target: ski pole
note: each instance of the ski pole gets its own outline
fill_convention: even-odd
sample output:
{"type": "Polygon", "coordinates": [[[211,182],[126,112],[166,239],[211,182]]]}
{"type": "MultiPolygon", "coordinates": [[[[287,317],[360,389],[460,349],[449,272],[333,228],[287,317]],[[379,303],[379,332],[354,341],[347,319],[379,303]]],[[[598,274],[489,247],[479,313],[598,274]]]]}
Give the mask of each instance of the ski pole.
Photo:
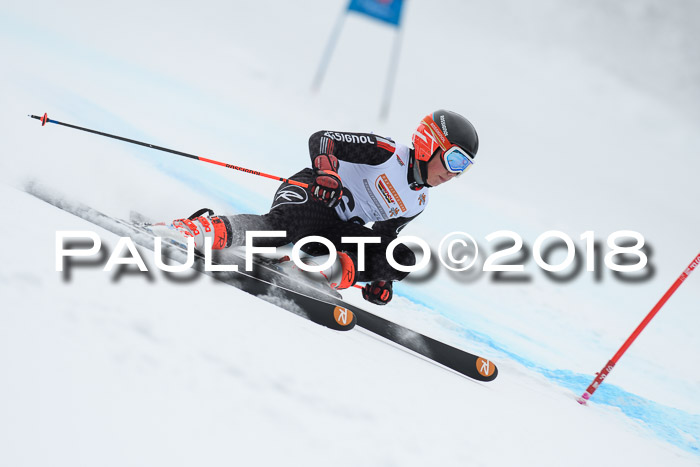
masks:
{"type": "Polygon", "coordinates": [[[308,184],[245,168],[190,154],[131,139],[98,131],[54,120],[48,118],[46,112],[42,117],[34,115],[27,115],[34,119],[40,120],[43,126],[47,123],[51,123],[83,131],[115,139],[161,151],[166,152],[217,165],[227,168],[284,182],[306,188],[308,188],[308,184]]]}
{"type": "Polygon", "coordinates": [[[585,405],[595,391],[603,382],[607,376],[612,370],[617,362],[643,330],[667,301],[685,280],[692,271],[700,265],[700,255],[699,253],[661,298],[611,359],[596,376],[581,397],[577,398],[578,403],[585,405]]]}

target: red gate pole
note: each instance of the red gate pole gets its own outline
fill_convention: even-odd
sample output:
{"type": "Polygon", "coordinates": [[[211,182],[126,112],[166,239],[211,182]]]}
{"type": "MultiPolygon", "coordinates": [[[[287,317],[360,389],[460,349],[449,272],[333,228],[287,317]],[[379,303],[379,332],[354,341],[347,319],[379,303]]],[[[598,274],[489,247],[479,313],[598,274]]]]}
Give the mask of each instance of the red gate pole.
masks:
{"type": "Polygon", "coordinates": [[[582,395],[576,400],[581,404],[585,405],[595,391],[603,382],[607,376],[612,370],[617,362],[671,296],[685,280],[692,271],[700,265],[700,254],[698,254],[657,303],[615,354],[606,364],[601,371],[597,373],[595,378],[582,395]]]}

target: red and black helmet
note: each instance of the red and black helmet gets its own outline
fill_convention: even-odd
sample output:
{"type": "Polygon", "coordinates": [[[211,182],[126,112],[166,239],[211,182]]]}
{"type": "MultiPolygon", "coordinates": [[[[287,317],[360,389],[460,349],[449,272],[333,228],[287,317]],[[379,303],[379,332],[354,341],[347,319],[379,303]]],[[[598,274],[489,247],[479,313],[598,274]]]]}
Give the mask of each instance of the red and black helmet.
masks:
{"type": "Polygon", "coordinates": [[[458,146],[468,154],[472,160],[475,158],[479,145],[478,135],[473,125],[465,118],[457,113],[440,109],[424,117],[414,133],[412,139],[416,161],[429,161],[440,146],[446,153],[452,146],[458,146]]]}

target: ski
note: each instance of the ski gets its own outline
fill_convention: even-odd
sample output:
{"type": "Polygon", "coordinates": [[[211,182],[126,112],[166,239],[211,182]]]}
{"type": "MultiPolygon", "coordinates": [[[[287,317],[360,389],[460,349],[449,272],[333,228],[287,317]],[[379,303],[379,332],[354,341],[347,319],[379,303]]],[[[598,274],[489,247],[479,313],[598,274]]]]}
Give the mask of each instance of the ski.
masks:
{"type": "MultiPolygon", "coordinates": [[[[281,272],[257,264],[252,272],[243,271],[244,263],[237,263],[239,271],[206,271],[203,258],[195,255],[193,268],[218,280],[294,313],[313,322],[338,331],[346,331],[352,329],[357,321],[352,306],[337,298],[331,302],[332,295],[325,296],[310,286],[303,287],[302,284],[295,284],[294,290],[289,287],[293,282],[281,272]]],[[[35,185],[30,185],[25,189],[28,193],[60,209],[90,222],[121,237],[129,237],[135,244],[154,251],[154,236],[138,226],[105,214],[91,207],[62,199],[35,185]]],[[[179,247],[163,243],[162,255],[181,263],[186,262],[186,251],[179,247]]],[[[217,261],[211,261],[215,265],[222,265],[217,261]]]]}
{"type": "Polygon", "coordinates": [[[359,327],[363,328],[387,340],[397,344],[442,366],[446,367],[472,379],[485,382],[494,380],[498,374],[498,368],[492,361],[466,351],[451,346],[435,339],[358,308],[353,309],[357,317],[359,327]]]}
{"type": "MultiPolygon", "coordinates": [[[[212,265],[237,264],[240,271],[224,272],[205,271],[203,258],[196,256],[193,268],[218,280],[226,283],[314,322],[335,330],[344,331],[352,329],[357,325],[371,333],[427,359],[431,362],[450,369],[474,380],[487,382],[496,379],[499,370],[494,363],[487,359],[447,344],[407,328],[343,301],[341,296],[331,289],[323,289],[288,276],[277,264],[263,259],[254,261],[253,272],[244,271],[244,258],[234,251],[224,252],[217,250],[212,265]]],[[[154,251],[154,236],[143,225],[109,216],[91,207],[65,200],[34,184],[29,184],[24,188],[27,193],[45,202],[105,229],[121,237],[129,237],[138,245],[154,251]]],[[[180,246],[170,245],[163,248],[163,254],[180,263],[185,263],[186,251],[180,246]]]]}

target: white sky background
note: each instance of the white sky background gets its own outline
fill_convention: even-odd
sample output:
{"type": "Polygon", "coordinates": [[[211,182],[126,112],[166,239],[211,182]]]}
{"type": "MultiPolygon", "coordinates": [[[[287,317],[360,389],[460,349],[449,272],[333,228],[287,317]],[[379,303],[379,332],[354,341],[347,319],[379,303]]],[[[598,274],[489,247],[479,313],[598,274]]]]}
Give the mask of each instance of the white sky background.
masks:
{"type": "MultiPolygon", "coordinates": [[[[450,316],[544,366],[591,374],[599,370],[700,249],[697,190],[700,109],[699,12],[697,1],[603,2],[478,2],[408,1],[404,15],[404,37],[390,118],[385,123],[377,119],[394,30],[357,16],[348,17],[320,93],[311,95],[309,88],[327,40],[345,2],[214,2],[196,5],[183,2],[122,2],[118,6],[88,2],[38,2],[4,5],[0,16],[1,60],[0,116],[5,149],[0,164],[3,181],[16,184],[28,176],[39,178],[101,209],[123,215],[133,208],[163,220],[183,216],[204,205],[223,210],[265,211],[276,183],[53,126],[44,129],[24,115],[47,112],[51,118],[114,133],[280,175],[288,175],[308,164],[306,138],[317,129],[374,131],[407,143],[421,116],[442,106],[462,113],[474,123],[482,140],[476,167],[464,178],[432,191],[430,207],[405,233],[425,237],[436,247],[443,234],[457,230],[470,232],[486,247],[485,235],[500,229],[516,230],[530,246],[544,230],[564,230],[580,245],[579,234],[592,229],[600,241],[615,230],[632,229],[641,232],[654,249],[655,279],[641,284],[621,284],[606,270],[599,284],[584,272],[567,285],[549,281],[530,260],[525,267],[534,280],[526,285],[492,284],[487,276],[472,283],[459,282],[441,270],[433,281],[400,286],[404,294],[448,307],[450,316]],[[183,183],[176,185],[153,165],[172,171],[183,183]]],[[[700,279],[691,276],[610,375],[610,382],[661,403],[699,414],[700,378],[688,369],[700,367],[699,325],[700,279]]],[[[423,323],[421,317],[389,308],[395,319],[423,323]]]]}

